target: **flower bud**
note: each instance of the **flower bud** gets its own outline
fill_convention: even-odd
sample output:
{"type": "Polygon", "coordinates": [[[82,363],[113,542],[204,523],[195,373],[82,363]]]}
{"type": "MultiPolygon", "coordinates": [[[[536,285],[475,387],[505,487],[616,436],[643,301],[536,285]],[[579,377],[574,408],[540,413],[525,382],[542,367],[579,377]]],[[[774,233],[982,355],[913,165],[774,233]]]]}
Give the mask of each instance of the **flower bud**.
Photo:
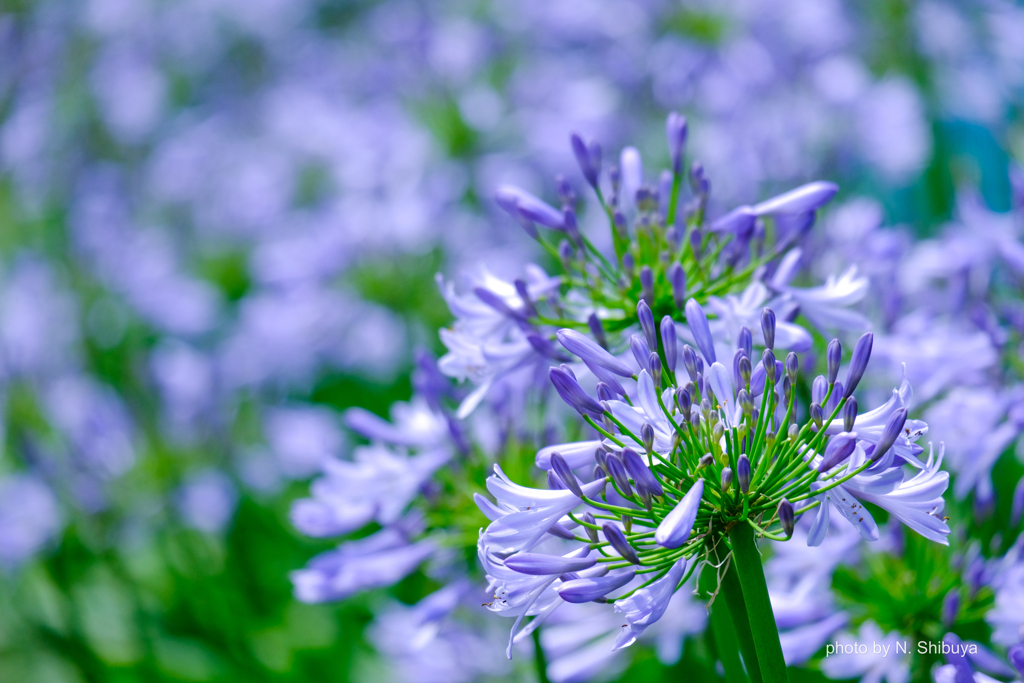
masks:
{"type": "Polygon", "coordinates": [[[777,375],[777,371],[776,360],[773,351],[770,349],[765,349],[762,355],[762,363],[766,373],[766,381],[769,379],[774,381],[777,375]]]}
{"type": "Polygon", "coordinates": [[[632,497],[633,490],[629,482],[628,475],[622,462],[616,455],[609,455],[606,460],[606,467],[609,475],[622,494],[627,497],[632,497]]]}
{"type": "Polygon", "coordinates": [[[943,625],[947,628],[951,627],[956,620],[960,607],[960,596],[959,589],[955,587],[946,594],[942,604],[941,616],[943,625]]]}
{"type": "Polygon", "coordinates": [[[747,494],[751,483],[751,465],[749,459],[745,454],[741,454],[737,462],[736,478],[742,493],[747,494]]]}
{"type": "Polygon", "coordinates": [[[818,471],[825,472],[842,463],[852,454],[856,447],[856,432],[843,432],[830,438],[825,450],[821,463],[819,464],[818,471]]]}
{"type": "Polygon", "coordinates": [[[842,397],[848,397],[854,392],[866,369],[871,354],[873,343],[873,334],[869,332],[861,336],[856,345],[853,352],[845,384],[845,390],[842,397]]]}
{"type": "Polygon", "coordinates": [[[686,422],[689,423],[692,405],[692,401],[690,393],[685,389],[676,393],[675,398],[681,414],[682,414],[686,422]]]}
{"type": "Polygon", "coordinates": [[[647,344],[650,349],[655,350],[658,348],[658,342],[654,319],[649,304],[644,300],[640,300],[637,305],[637,316],[647,344]]]}
{"type": "Polygon", "coordinates": [[[796,383],[799,366],[798,358],[795,352],[789,352],[786,358],[785,365],[786,373],[792,384],[796,383]]]}
{"type": "Polygon", "coordinates": [[[702,469],[702,468],[710,466],[714,464],[714,458],[711,453],[707,453],[699,459],[697,469],[702,469]]]}
{"type": "Polygon", "coordinates": [[[607,522],[602,525],[602,530],[609,545],[625,559],[631,563],[639,565],[640,561],[634,549],[630,546],[623,533],[618,527],[611,523],[607,522]]]}
{"type": "MultiPolygon", "coordinates": [[[[584,527],[587,535],[593,543],[599,542],[599,539],[597,530],[589,527],[584,527]]],[[[583,514],[581,518],[584,523],[590,525],[596,525],[596,521],[592,514],[588,511],[583,514]]]]}
{"type": "Polygon", "coordinates": [[[876,462],[887,453],[901,433],[907,419],[907,409],[902,408],[895,411],[891,414],[884,427],[878,443],[874,451],[871,456],[872,461],[876,462]]]}
{"type": "Polygon", "coordinates": [[[641,291],[641,295],[642,299],[649,303],[653,302],[654,298],[654,279],[653,272],[649,266],[645,265],[641,269],[640,273],[641,291]]]}
{"type": "Polygon", "coordinates": [[[794,423],[790,425],[787,431],[787,435],[790,440],[795,439],[799,433],[799,429],[798,425],[794,423]]]}
{"type": "Polygon", "coordinates": [[[576,578],[562,582],[557,589],[559,596],[568,603],[584,603],[594,601],[627,584],[635,578],[635,570],[627,569],[626,570],[608,574],[604,576],[576,578]]]}
{"type": "Polygon", "coordinates": [[[766,349],[774,349],[776,325],[776,316],[772,309],[766,308],[762,311],[761,318],[761,323],[766,349]]]}
{"type": "Polygon", "coordinates": [[[662,382],[663,366],[660,358],[657,353],[651,351],[648,361],[648,365],[650,369],[650,373],[656,387],[660,387],[662,382]]]}
{"type": "Polygon", "coordinates": [[[698,479],[690,489],[662,521],[655,532],[655,542],[660,546],[667,548],[677,548],[683,545],[688,540],[693,528],[703,493],[704,485],[704,479],[698,479]]]}
{"type": "Polygon", "coordinates": [[[712,426],[712,438],[715,442],[719,442],[724,435],[725,428],[723,423],[717,420],[718,412],[713,412],[712,415],[717,419],[712,426]]]}
{"type": "Polygon", "coordinates": [[[823,402],[828,391],[828,384],[826,378],[819,374],[812,383],[811,396],[811,400],[816,403],[820,404],[823,402]]]}
{"type": "Polygon", "coordinates": [[[569,572],[578,571],[592,567],[596,564],[596,558],[578,557],[564,557],[542,553],[520,552],[507,558],[504,563],[506,567],[520,573],[530,575],[557,575],[569,572]]]}
{"type": "Polygon", "coordinates": [[[595,459],[598,465],[602,467],[606,471],[608,470],[607,465],[607,458],[609,454],[607,450],[603,446],[599,446],[595,451],[595,459]]]}
{"type": "Polygon", "coordinates": [[[682,171],[682,161],[683,149],[687,135],[687,122],[685,116],[679,114],[673,111],[669,113],[666,122],[666,130],[673,173],[678,174],[682,171]]]}
{"type": "Polygon", "coordinates": [[[844,405],[842,410],[842,414],[844,426],[844,431],[848,432],[852,431],[855,423],[858,412],[858,406],[855,397],[851,396],[844,405]]]}
{"type": "Polygon", "coordinates": [[[819,431],[822,427],[824,417],[822,407],[816,403],[812,403],[809,408],[810,418],[819,431]]]}
{"type": "Polygon", "coordinates": [[[552,471],[554,471],[568,490],[569,490],[576,496],[580,498],[584,497],[582,489],[574,473],[564,458],[560,453],[555,452],[551,454],[551,463],[552,471]]]}
{"type": "Polygon", "coordinates": [[[778,508],[778,517],[783,530],[787,537],[791,537],[793,533],[795,525],[795,515],[793,506],[787,499],[783,498],[780,502],[778,508]]]}
{"type": "Polygon", "coordinates": [[[722,470],[721,477],[721,490],[724,492],[728,491],[732,484],[733,480],[733,473],[732,468],[726,467],[722,470]]]}
{"type": "Polygon", "coordinates": [[[748,387],[750,386],[752,371],[751,360],[745,356],[738,362],[739,374],[744,384],[748,387]]]}
{"type": "Polygon", "coordinates": [[[598,480],[608,478],[605,469],[600,465],[595,465],[593,472],[592,480],[596,481],[598,480]]]}
{"type": "Polygon", "coordinates": [[[625,252],[622,257],[622,264],[628,279],[632,282],[635,272],[635,260],[631,252],[625,252]]]}
{"type": "Polygon", "coordinates": [[[663,488],[658,480],[640,456],[633,450],[629,448],[624,448],[622,452],[622,460],[627,471],[639,488],[643,488],[652,495],[659,496],[663,496],[664,492],[663,488]]]}
{"type": "Polygon", "coordinates": [[[551,368],[549,372],[549,376],[559,395],[565,402],[576,410],[582,415],[589,415],[593,417],[603,417],[604,410],[599,403],[582,389],[569,369],[551,368]]]}
{"type": "Polygon", "coordinates": [[[556,190],[563,205],[568,206],[574,205],[577,201],[577,197],[571,185],[564,175],[558,174],[555,178],[556,190]]]}
{"type": "Polygon", "coordinates": [[[678,263],[674,263],[669,267],[667,275],[672,289],[673,300],[676,306],[680,310],[684,310],[686,303],[686,274],[684,268],[678,263]]]}
{"type": "Polygon", "coordinates": [[[588,326],[594,339],[601,348],[607,350],[607,340],[603,324],[595,313],[591,313],[588,319],[588,326]]]}
{"type": "Polygon", "coordinates": [[[836,381],[841,363],[842,357],[842,346],[838,339],[834,339],[829,342],[826,353],[827,365],[828,383],[832,385],[836,381]]]}
{"type": "Polygon", "coordinates": [[[641,369],[646,370],[650,373],[649,360],[652,352],[641,335],[633,334],[630,338],[630,345],[631,351],[638,365],[641,369]]]}
{"type": "Polygon", "coordinates": [[[753,345],[752,334],[749,328],[744,326],[740,328],[738,336],[738,341],[737,345],[739,350],[743,351],[744,355],[748,358],[752,358],[752,347],[753,345]]]}
{"type": "Polygon", "coordinates": [[[642,442],[647,453],[649,454],[653,451],[653,447],[655,439],[654,429],[650,423],[645,423],[641,426],[640,433],[642,442]]]}
{"type": "Polygon", "coordinates": [[[737,395],[737,402],[745,416],[749,418],[752,414],[753,410],[753,401],[748,392],[744,389],[740,389],[737,395]]]}
{"type": "Polygon", "coordinates": [[[713,364],[716,360],[714,344],[705,312],[696,300],[691,297],[685,306],[686,320],[697,345],[708,364],[713,364]]]}
{"type": "Polygon", "coordinates": [[[696,355],[692,347],[688,345],[684,345],[682,351],[682,358],[684,366],[692,382],[697,382],[697,376],[696,355]]]}
{"type": "Polygon", "coordinates": [[[663,317],[660,326],[660,331],[662,343],[668,370],[674,373],[677,361],[677,337],[675,324],[673,320],[669,315],[663,317]]]}
{"type": "Polygon", "coordinates": [[[570,138],[573,151],[582,172],[587,181],[593,188],[597,189],[598,183],[601,160],[601,149],[598,143],[592,141],[588,146],[577,133],[573,133],[570,138]]]}
{"type": "Polygon", "coordinates": [[[710,184],[707,178],[703,167],[700,162],[695,160],[692,163],[690,168],[689,179],[692,190],[697,196],[707,195],[710,190],[710,184]]]}
{"type": "Polygon", "coordinates": [[[550,490],[567,490],[566,486],[559,476],[552,470],[548,470],[546,475],[548,486],[550,490]]]}
{"type": "Polygon", "coordinates": [[[792,383],[788,374],[783,377],[782,383],[783,397],[784,404],[788,406],[792,397],[792,383]]]}

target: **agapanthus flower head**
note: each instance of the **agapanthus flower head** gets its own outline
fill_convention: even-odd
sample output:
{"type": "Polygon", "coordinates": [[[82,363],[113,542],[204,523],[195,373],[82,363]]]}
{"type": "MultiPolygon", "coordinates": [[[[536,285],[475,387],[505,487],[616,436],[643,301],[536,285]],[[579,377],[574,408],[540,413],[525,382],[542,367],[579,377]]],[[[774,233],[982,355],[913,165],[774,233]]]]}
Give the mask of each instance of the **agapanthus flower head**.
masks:
{"type": "MultiPolygon", "coordinates": [[[[577,483],[567,459],[550,455],[537,459],[574,484],[565,490],[520,494],[520,506],[531,500],[536,507],[519,513],[522,531],[508,534],[505,518],[495,521],[481,537],[481,545],[502,538],[529,538],[527,543],[505,544],[505,568],[534,576],[541,565],[551,573],[572,571],[563,556],[541,562],[530,549],[557,524],[572,530],[577,552],[571,558],[594,558],[587,570],[612,572],[630,568],[651,583],[644,613],[634,620],[646,624],[658,614],[666,577],[674,587],[681,584],[684,569],[718,558],[716,549],[739,524],[751,528],[756,536],[782,541],[791,538],[799,516],[814,510],[816,517],[805,539],[810,547],[820,544],[829,526],[830,508],[834,508],[868,540],[878,540],[878,529],[862,501],[869,501],[928,538],[943,543],[950,530],[941,515],[948,476],[938,468],[942,457],[917,461],[913,442],[927,427],[907,419],[909,387],[894,392],[894,398],[877,410],[859,415],[852,393],[870,360],[871,334],[864,335],[854,348],[846,383],[821,377],[823,395],[808,410],[791,386],[799,377],[799,362],[792,353],[783,364],[768,347],[756,360],[753,372],[741,375],[717,360],[699,321],[708,319],[700,304],[691,299],[686,309],[705,364],[688,345],[681,351],[686,375],[671,372],[664,358],[665,343],[634,334],[634,342],[650,349],[650,360],[629,380],[624,397],[597,402],[575,383],[559,392],[603,438],[596,449],[597,479],[577,483]],[[651,372],[656,360],[665,371],[651,372]]],[[[643,592],[629,589],[616,598],[617,579],[595,582],[609,591],[599,597],[631,613],[643,592]]],[[[593,361],[596,346],[576,339],[565,347],[593,361]]],[[[496,496],[513,485],[499,473],[488,482],[496,496]]],[[[768,308],[762,316],[765,337],[770,343],[776,315],[768,308]]],[[[742,338],[736,354],[751,363],[749,339],[742,338]]],[[[569,593],[575,598],[592,594],[593,581],[569,593]]],[[[653,328],[653,320],[644,321],[649,309],[639,306],[641,328],[653,328]]],[[[561,383],[569,383],[567,370],[554,370],[561,383]]],[[[582,450],[576,468],[586,471],[582,450]]]]}

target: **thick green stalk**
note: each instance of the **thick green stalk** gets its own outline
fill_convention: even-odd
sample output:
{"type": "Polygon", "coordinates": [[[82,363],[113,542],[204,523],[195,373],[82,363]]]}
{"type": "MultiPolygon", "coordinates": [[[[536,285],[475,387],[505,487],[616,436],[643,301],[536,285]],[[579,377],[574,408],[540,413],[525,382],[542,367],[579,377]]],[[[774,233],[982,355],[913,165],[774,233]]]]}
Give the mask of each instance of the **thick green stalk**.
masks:
{"type": "Polygon", "coordinates": [[[534,660],[538,683],[550,683],[547,673],[547,666],[546,657],[542,645],[540,635],[541,629],[539,627],[533,631],[532,635],[534,646],[534,660]]]}
{"type": "MultiPolygon", "coordinates": [[[[709,613],[709,624],[716,653],[723,666],[727,683],[748,683],[749,679],[744,671],[739,655],[739,643],[732,619],[726,605],[721,603],[720,599],[716,599],[715,603],[710,606],[709,613]]],[[[708,597],[716,592],[718,580],[715,568],[708,564],[703,567],[699,583],[701,597],[708,597]]],[[[718,598],[722,598],[720,592],[718,598]]]]}
{"type": "Polygon", "coordinates": [[[762,678],[754,641],[747,615],[747,609],[734,562],[730,561],[728,569],[723,577],[720,597],[724,597],[737,637],[750,680],[754,683],[762,683],[762,678]]]}
{"type": "Polygon", "coordinates": [[[762,679],[766,683],[788,683],[788,677],[778,632],[769,596],[760,555],[757,548],[752,528],[747,523],[738,523],[728,532],[733,551],[733,562],[742,593],[762,679]]]}

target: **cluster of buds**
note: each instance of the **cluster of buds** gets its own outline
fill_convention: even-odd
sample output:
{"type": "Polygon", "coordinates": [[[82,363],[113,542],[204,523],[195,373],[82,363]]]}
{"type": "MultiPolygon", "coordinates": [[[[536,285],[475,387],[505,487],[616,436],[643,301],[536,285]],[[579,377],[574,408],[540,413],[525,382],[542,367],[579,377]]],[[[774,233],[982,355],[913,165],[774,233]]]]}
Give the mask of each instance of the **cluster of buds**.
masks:
{"type": "Polygon", "coordinates": [[[878,540],[878,530],[860,499],[870,500],[924,535],[943,543],[949,530],[940,514],[947,477],[933,457],[925,465],[917,457],[924,450],[914,442],[928,427],[907,417],[907,385],[881,408],[859,415],[853,394],[866,370],[872,348],[873,334],[865,333],[854,346],[843,381],[839,379],[842,349],[838,339],[828,344],[826,373],[812,380],[812,403],[798,407],[799,358],[791,351],[781,362],[775,355],[776,315],[766,308],[760,318],[765,349],[755,358],[752,332],[744,327],[729,365],[719,361],[704,309],[692,298],[685,305],[689,329],[681,328],[667,315],[658,326],[646,301],[637,304],[640,331],[629,339],[629,353],[619,358],[588,337],[573,330],[560,330],[557,340],[596,377],[596,398],[583,389],[570,365],[551,368],[550,375],[557,392],[602,438],[593,441],[550,447],[539,452],[537,464],[548,471],[551,490],[543,492],[516,486],[520,494],[511,498],[497,480],[515,487],[500,474],[487,482],[500,505],[489,504],[492,523],[480,536],[481,557],[498,593],[511,576],[498,580],[497,564],[507,572],[548,580],[547,587],[565,601],[637,602],[628,598],[670,579],[674,591],[703,560],[718,561],[729,552],[729,532],[737,525],[749,525],[756,536],[783,541],[792,536],[798,516],[820,507],[807,543],[818,545],[828,528],[831,504],[869,540],[878,540]],[[552,535],[577,545],[562,557],[532,550],[552,535]],[[679,342],[684,332],[697,347],[679,342]],[[920,470],[907,480],[906,466],[920,470]]]}
{"type": "Polygon", "coordinates": [[[565,282],[574,292],[588,294],[587,307],[597,311],[589,324],[599,336],[602,323],[618,330],[631,324],[632,310],[640,300],[646,302],[656,315],[679,315],[689,291],[702,300],[727,293],[745,285],[757,268],[775,259],[812,225],[816,210],[828,202],[838,190],[835,184],[818,180],[753,206],[741,206],[709,224],[704,220],[711,186],[699,161],[695,161],[684,171],[684,151],[687,134],[686,118],[674,112],[667,117],[666,130],[672,168],[663,170],[654,186],[645,184],[639,151],[629,146],[622,152],[619,165],[612,165],[603,174],[601,145],[572,134],[571,143],[582,174],[594,192],[611,231],[614,259],[604,256],[579,229],[577,214],[578,196],[562,175],[555,179],[561,206],[560,210],[518,187],[502,186],[496,192],[497,203],[520,223],[524,230],[565,267],[565,282]],[[537,229],[539,225],[562,236],[552,240],[537,229]],[[684,198],[683,186],[688,178],[689,196],[684,198]]]}

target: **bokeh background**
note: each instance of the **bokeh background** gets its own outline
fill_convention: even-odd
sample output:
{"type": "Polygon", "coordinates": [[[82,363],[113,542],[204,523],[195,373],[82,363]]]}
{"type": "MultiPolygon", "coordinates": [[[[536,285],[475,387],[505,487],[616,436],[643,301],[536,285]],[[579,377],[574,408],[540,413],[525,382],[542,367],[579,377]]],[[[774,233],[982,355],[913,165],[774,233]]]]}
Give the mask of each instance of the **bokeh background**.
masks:
{"type": "MultiPolygon", "coordinates": [[[[541,254],[491,200],[495,186],[508,181],[543,195],[555,174],[576,172],[567,138],[572,130],[600,140],[609,154],[634,143],[654,169],[667,163],[663,117],[673,108],[690,119],[690,155],[704,162],[720,208],[755,200],[818,177],[840,183],[837,207],[815,229],[841,237],[849,221],[901,228],[900,235],[931,236],[969,207],[980,220],[1011,211],[1015,160],[1024,159],[1024,7],[1001,1],[694,0],[347,1],[343,0],[1,0],[0,14],[0,680],[7,682],[384,681],[372,626],[383,605],[418,600],[434,586],[424,572],[333,605],[296,602],[288,574],[334,544],[306,538],[294,530],[287,513],[326,459],[345,456],[358,440],[340,417],[352,405],[386,416],[391,403],[410,398],[414,351],[444,352],[436,331],[452,320],[433,277],[485,265],[510,278],[541,254]]],[[[677,680],[640,647],[624,680],[677,680]]],[[[531,680],[528,668],[500,674],[503,680],[531,680]]]]}

